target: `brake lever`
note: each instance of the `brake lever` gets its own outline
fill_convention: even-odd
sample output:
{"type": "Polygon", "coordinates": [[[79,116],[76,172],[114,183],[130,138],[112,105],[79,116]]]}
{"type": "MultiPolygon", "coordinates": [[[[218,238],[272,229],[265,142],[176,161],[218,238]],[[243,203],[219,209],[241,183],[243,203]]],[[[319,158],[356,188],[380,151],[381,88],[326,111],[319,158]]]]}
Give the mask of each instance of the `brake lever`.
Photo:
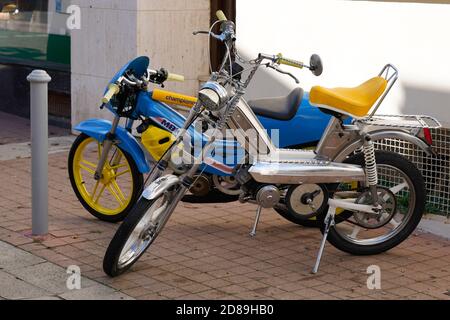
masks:
{"type": "Polygon", "coordinates": [[[296,84],[300,84],[300,81],[291,73],[283,70],[279,68],[272,65],[267,66],[275,70],[280,73],[290,76],[296,83],[296,84]]]}
{"type": "Polygon", "coordinates": [[[223,34],[219,35],[218,35],[212,32],[206,31],[196,31],[192,33],[194,34],[192,35],[205,34],[210,35],[212,37],[222,42],[224,42],[226,39],[226,35],[223,34]]]}
{"type": "Polygon", "coordinates": [[[194,30],[193,35],[204,34],[209,34],[209,32],[207,31],[195,31],[194,30]]]}

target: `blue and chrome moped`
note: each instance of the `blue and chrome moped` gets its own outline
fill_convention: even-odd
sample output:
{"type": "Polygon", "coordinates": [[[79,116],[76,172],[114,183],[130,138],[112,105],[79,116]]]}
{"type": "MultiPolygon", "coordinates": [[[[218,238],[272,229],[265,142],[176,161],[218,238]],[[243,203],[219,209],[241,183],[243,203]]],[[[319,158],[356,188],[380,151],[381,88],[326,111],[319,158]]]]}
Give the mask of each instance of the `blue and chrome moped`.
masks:
{"type": "MultiPolygon", "coordinates": [[[[159,160],[174,141],[174,135],[185,124],[185,117],[168,104],[173,104],[188,107],[195,105],[196,98],[158,89],[149,89],[152,84],[163,86],[166,81],[182,81],[184,77],[169,73],[164,69],[156,70],[148,69],[150,62],[148,57],[139,57],[124,65],[112,79],[106,89],[101,109],[106,108],[114,114],[113,122],[102,119],[89,119],[78,124],[73,130],[81,132],[71,148],[68,161],[68,167],[71,184],[80,202],[94,216],[107,222],[117,222],[124,219],[140,196],[144,185],[144,175],[151,171],[153,163],[159,160]],[[133,135],[133,128],[141,135],[140,139],[133,135]]],[[[294,149],[316,146],[331,117],[323,113],[317,108],[310,105],[308,93],[298,88],[285,97],[248,101],[249,104],[278,147],[294,149]],[[278,136],[278,142],[274,135],[278,136]]],[[[218,140],[215,155],[201,166],[196,182],[190,190],[194,195],[205,196],[213,189],[229,195],[238,195],[241,190],[232,173],[242,152],[240,145],[235,140],[218,140]]],[[[373,139],[397,138],[411,142],[429,153],[431,149],[429,144],[419,136],[422,133],[389,128],[378,130],[371,135],[373,139]]],[[[193,125],[189,129],[189,133],[193,140],[207,142],[207,137],[193,125]]],[[[309,224],[303,219],[298,219],[283,208],[275,208],[281,215],[293,222],[301,224],[309,224]]],[[[185,169],[172,162],[170,169],[181,174],[185,169]]]]}

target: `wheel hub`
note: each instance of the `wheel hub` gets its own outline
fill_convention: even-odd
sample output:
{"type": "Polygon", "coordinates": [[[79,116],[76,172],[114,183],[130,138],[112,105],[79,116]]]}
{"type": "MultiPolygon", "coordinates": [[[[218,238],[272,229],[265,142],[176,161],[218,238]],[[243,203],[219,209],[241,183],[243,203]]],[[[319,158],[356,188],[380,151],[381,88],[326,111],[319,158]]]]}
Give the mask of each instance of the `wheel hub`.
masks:
{"type": "Polygon", "coordinates": [[[100,180],[103,184],[107,185],[108,184],[115,178],[116,174],[116,173],[109,165],[105,165],[102,172],[102,176],[100,180]]]}
{"type": "MultiPolygon", "coordinates": [[[[382,227],[391,221],[396,212],[397,205],[397,201],[395,195],[388,189],[380,187],[377,188],[378,198],[378,204],[381,209],[373,212],[374,213],[355,212],[353,216],[358,225],[368,229],[376,229],[382,227]]],[[[358,204],[371,205],[373,204],[372,197],[372,193],[368,190],[361,194],[358,198],[356,202],[358,204]]]]}

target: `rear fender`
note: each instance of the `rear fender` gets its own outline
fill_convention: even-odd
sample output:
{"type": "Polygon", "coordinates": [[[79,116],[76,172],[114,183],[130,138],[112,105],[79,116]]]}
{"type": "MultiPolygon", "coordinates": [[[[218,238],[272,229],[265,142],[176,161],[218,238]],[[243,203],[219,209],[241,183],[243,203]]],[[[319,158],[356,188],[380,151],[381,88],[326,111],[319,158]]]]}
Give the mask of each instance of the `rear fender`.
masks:
{"type": "MultiPolygon", "coordinates": [[[[373,142],[379,141],[385,139],[397,139],[409,142],[413,144],[425,152],[429,156],[433,156],[434,154],[431,146],[416,136],[406,131],[399,129],[391,129],[387,130],[381,130],[369,132],[373,142]]],[[[337,162],[342,162],[349,155],[358,149],[363,145],[362,141],[358,139],[347,145],[343,150],[339,152],[333,160],[337,162]]]]}

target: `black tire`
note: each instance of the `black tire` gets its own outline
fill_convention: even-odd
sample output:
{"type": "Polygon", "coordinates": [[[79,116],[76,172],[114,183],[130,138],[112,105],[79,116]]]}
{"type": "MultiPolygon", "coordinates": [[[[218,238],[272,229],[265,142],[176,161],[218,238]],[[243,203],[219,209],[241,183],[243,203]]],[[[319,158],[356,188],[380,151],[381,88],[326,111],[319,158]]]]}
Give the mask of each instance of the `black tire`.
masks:
{"type": "Polygon", "coordinates": [[[296,214],[292,213],[286,206],[285,210],[284,208],[274,208],[275,211],[281,216],[287,220],[293,223],[304,227],[311,228],[320,228],[321,224],[317,219],[310,219],[306,220],[299,217],[296,214]]]}
{"type": "MultiPolygon", "coordinates": [[[[328,240],[333,246],[342,251],[355,255],[373,255],[382,253],[391,249],[398,245],[402,242],[415,230],[421,219],[425,209],[426,197],[426,191],[423,177],[417,167],[404,157],[396,153],[384,151],[376,151],[376,158],[377,164],[381,164],[390,165],[400,170],[409,177],[416,194],[415,197],[414,209],[402,230],[386,241],[378,244],[368,245],[362,245],[354,243],[348,241],[338,233],[334,227],[331,228],[328,236],[328,240]]],[[[364,159],[363,154],[359,153],[349,158],[348,163],[358,164],[364,166],[364,159]]],[[[324,225],[323,223],[325,216],[322,216],[319,220],[321,223],[321,232],[324,233],[324,225]]]]}
{"type": "Polygon", "coordinates": [[[127,271],[127,270],[133,266],[146,251],[154,241],[158,234],[156,234],[146,248],[138,255],[136,259],[129,264],[123,267],[119,267],[119,261],[120,255],[128,239],[135,228],[142,218],[147,212],[155,201],[156,201],[160,198],[153,200],[148,200],[144,198],[141,198],[127,217],[118,229],[110,243],[105,254],[103,262],[103,269],[106,274],[111,277],[116,277],[127,271]]]}
{"type": "Polygon", "coordinates": [[[127,161],[130,166],[131,172],[133,179],[133,190],[130,202],[126,208],[116,215],[106,215],[96,210],[89,205],[82,196],[76,184],[73,169],[73,165],[75,154],[80,144],[91,137],[85,134],[80,134],[74,142],[69,153],[68,164],[68,169],[71,185],[78,199],[86,210],[95,217],[100,220],[112,223],[116,223],[124,220],[129,213],[140,196],[142,192],[143,184],[143,175],[139,171],[132,157],[124,150],[118,146],[117,146],[125,156],[127,161]]]}

